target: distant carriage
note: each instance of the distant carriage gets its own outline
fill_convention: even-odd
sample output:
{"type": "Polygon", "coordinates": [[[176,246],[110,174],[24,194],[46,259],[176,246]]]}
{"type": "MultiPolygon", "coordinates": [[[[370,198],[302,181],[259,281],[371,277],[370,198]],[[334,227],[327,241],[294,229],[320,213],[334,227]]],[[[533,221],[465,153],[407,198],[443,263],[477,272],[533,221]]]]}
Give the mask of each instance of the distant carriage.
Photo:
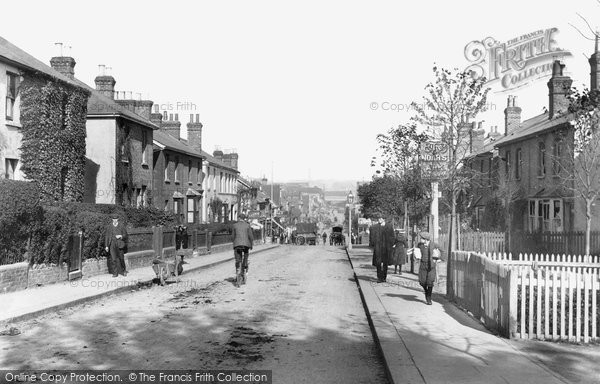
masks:
{"type": "Polygon", "coordinates": [[[340,226],[336,226],[332,228],[332,231],[330,237],[330,243],[331,245],[340,246],[344,246],[345,244],[345,238],[342,232],[344,228],[340,226]]]}
{"type": "Polygon", "coordinates": [[[303,244],[312,245],[316,245],[317,239],[317,227],[316,223],[299,223],[296,225],[295,236],[295,243],[298,245],[305,245],[303,244]]]}

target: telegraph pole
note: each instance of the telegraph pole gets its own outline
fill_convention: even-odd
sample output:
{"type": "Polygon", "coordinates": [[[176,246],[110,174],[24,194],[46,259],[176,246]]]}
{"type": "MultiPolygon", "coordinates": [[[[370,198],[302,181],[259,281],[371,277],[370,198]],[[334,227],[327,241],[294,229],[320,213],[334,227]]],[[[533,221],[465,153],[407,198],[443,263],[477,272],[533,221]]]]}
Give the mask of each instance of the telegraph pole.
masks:
{"type": "Polygon", "coordinates": [[[271,189],[270,193],[271,199],[270,220],[270,233],[272,240],[273,238],[273,203],[274,199],[273,192],[274,185],[273,172],[273,160],[271,163],[271,189]]]}
{"type": "Polygon", "coordinates": [[[432,242],[436,242],[439,238],[439,200],[438,181],[431,182],[432,194],[431,212],[432,218],[432,242]]]}

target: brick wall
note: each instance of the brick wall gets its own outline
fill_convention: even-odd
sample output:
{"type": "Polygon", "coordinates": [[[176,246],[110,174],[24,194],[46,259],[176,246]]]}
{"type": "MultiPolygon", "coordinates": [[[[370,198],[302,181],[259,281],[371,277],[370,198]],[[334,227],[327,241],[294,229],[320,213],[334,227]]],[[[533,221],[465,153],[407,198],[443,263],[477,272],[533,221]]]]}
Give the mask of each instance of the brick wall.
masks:
{"type": "MultiPolygon", "coordinates": [[[[68,266],[64,263],[60,266],[52,264],[48,265],[44,264],[36,265],[29,267],[27,262],[8,265],[0,266],[0,294],[21,290],[28,288],[55,283],[68,280],[68,266]]],[[[128,269],[132,269],[151,266],[155,256],[153,250],[142,250],[144,251],[130,252],[125,255],[125,262],[128,269]]],[[[108,273],[107,258],[100,258],[98,259],[90,259],[82,261],[82,275],[85,277],[90,277],[108,273]]],[[[195,257],[204,255],[232,250],[232,243],[226,243],[211,247],[211,252],[205,247],[184,250],[185,257],[195,257]]],[[[176,251],[174,247],[165,247],[163,250],[163,257],[168,258],[173,257],[176,251]]],[[[259,240],[254,243],[259,244],[263,242],[259,240]]]]}
{"type": "Polygon", "coordinates": [[[64,263],[60,266],[52,264],[47,265],[45,264],[37,264],[30,267],[28,271],[28,283],[27,287],[33,287],[42,285],[46,285],[69,279],[68,278],[68,265],[64,263]]]}

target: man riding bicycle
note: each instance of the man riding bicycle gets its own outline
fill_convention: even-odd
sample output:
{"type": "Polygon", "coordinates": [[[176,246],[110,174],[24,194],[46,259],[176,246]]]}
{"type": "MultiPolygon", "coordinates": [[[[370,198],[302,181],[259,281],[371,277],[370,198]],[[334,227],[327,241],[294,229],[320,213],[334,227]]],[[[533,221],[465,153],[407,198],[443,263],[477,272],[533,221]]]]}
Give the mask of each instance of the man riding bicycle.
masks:
{"type": "Polygon", "coordinates": [[[238,287],[242,284],[246,284],[246,272],[247,274],[249,264],[248,259],[249,250],[253,248],[253,232],[249,224],[245,221],[246,217],[243,213],[238,215],[238,221],[233,226],[232,234],[235,259],[236,277],[236,286],[238,287]]]}

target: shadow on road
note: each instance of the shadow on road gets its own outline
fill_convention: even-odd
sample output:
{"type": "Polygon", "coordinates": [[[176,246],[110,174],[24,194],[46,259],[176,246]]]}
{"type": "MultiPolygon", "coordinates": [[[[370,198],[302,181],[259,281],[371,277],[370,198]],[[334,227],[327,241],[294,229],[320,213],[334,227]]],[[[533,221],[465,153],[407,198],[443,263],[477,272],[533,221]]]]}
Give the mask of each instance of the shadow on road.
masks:
{"type": "Polygon", "coordinates": [[[417,295],[397,294],[388,294],[390,293],[384,295],[390,297],[395,298],[399,298],[408,301],[423,303],[425,303],[425,301],[424,299],[420,299],[417,295]]]}

